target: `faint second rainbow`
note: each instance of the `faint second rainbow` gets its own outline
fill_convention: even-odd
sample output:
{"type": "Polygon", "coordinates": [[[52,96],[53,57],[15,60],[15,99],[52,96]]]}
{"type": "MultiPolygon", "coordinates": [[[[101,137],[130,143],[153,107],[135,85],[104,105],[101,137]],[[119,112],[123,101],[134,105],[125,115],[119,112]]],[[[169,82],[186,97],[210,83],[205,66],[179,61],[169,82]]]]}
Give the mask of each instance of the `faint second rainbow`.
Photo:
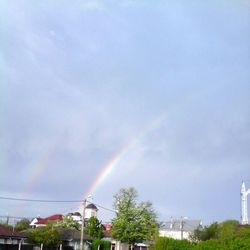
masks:
{"type": "Polygon", "coordinates": [[[84,195],[84,199],[90,195],[94,195],[93,194],[102,182],[104,182],[107,177],[124,158],[131,150],[133,148],[138,144],[138,142],[142,140],[146,135],[149,132],[158,127],[163,120],[165,116],[164,115],[160,115],[149,124],[142,129],[141,129],[139,133],[135,136],[118,151],[111,159],[108,163],[104,165],[104,166],[99,173],[90,186],[87,191],[84,195]]]}

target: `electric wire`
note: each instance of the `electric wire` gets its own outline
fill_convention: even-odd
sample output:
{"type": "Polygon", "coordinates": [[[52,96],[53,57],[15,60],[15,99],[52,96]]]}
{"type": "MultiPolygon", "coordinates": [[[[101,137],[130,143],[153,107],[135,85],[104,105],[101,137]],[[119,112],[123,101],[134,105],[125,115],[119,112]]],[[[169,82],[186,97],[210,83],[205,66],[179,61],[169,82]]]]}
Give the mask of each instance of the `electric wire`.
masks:
{"type": "MultiPolygon", "coordinates": [[[[0,196],[0,200],[20,201],[27,202],[31,202],[48,203],[80,203],[84,201],[82,200],[56,200],[38,199],[30,199],[24,198],[6,197],[0,196]]],[[[86,200],[88,202],[93,204],[97,207],[111,212],[116,213],[116,211],[112,209],[105,207],[99,204],[93,203],[92,201],[86,200]]]]}
{"type": "Polygon", "coordinates": [[[8,197],[4,197],[0,196],[0,199],[4,200],[19,201],[36,202],[53,203],[71,203],[82,202],[82,200],[53,200],[37,199],[32,199],[18,198],[8,197]]]}

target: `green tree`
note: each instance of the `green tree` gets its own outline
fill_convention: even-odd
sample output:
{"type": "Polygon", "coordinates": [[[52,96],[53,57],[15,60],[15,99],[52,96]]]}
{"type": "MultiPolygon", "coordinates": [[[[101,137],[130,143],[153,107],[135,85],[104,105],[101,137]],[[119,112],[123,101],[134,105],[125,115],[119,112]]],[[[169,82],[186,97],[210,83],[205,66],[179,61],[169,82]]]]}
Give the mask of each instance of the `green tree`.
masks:
{"type": "Polygon", "coordinates": [[[250,225],[240,225],[237,227],[236,236],[238,238],[243,238],[250,239],[250,225]]]}
{"type": "Polygon", "coordinates": [[[150,240],[158,233],[158,229],[156,219],[156,214],[150,202],[145,202],[137,203],[137,199],[138,195],[136,190],[133,188],[129,188],[125,189],[121,189],[114,197],[115,198],[114,207],[116,211],[116,216],[112,222],[112,236],[113,238],[122,242],[128,243],[132,245],[137,242],[142,242],[146,240],[150,240]]]}
{"type": "Polygon", "coordinates": [[[18,221],[15,226],[15,231],[20,232],[20,231],[28,229],[30,226],[30,221],[27,219],[23,219],[19,221],[18,221]]]}
{"type": "Polygon", "coordinates": [[[215,222],[210,225],[203,228],[199,228],[195,230],[194,231],[192,235],[191,234],[191,239],[195,241],[204,241],[212,239],[216,239],[218,236],[218,234],[219,226],[217,222],[215,222]]]}
{"type": "Polygon", "coordinates": [[[226,240],[234,238],[236,236],[236,232],[239,225],[239,222],[235,220],[227,220],[219,224],[218,229],[218,239],[222,240],[226,240]]]}
{"type": "Polygon", "coordinates": [[[73,220],[72,216],[68,215],[69,216],[65,216],[63,219],[63,220],[56,222],[55,225],[57,227],[62,228],[75,229],[80,230],[80,224],[76,221],[73,220]]]}
{"type": "Polygon", "coordinates": [[[101,223],[95,216],[92,216],[87,222],[85,230],[85,233],[94,239],[101,239],[103,236],[103,231],[101,223]]]}
{"type": "Polygon", "coordinates": [[[34,229],[30,229],[27,234],[28,241],[33,244],[42,244],[49,246],[58,246],[60,242],[59,231],[56,229],[52,223],[49,224],[43,227],[41,227],[34,229]]]}
{"type": "Polygon", "coordinates": [[[99,239],[95,239],[92,243],[91,248],[93,250],[110,250],[111,246],[111,242],[109,241],[107,241],[99,239]]]}

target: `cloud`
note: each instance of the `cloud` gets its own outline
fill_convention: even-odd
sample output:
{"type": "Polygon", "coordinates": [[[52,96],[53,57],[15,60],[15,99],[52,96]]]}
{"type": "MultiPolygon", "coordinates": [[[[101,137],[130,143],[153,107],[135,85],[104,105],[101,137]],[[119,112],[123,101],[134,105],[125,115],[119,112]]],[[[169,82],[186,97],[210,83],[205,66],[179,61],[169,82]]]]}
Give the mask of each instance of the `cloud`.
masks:
{"type": "MultiPolygon", "coordinates": [[[[155,4],[139,1],[124,1],[117,3],[110,1],[80,1],[53,3],[47,1],[32,4],[24,1],[17,4],[4,3],[1,12],[4,23],[1,31],[3,35],[1,67],[4,76],[1,86],[0,110],[3,120],[0,124],[0,150],[1,172],[6,173],[1,178],[1,189],[4,195],[13,197],[26,195],[30,198],[60,199],[81,198],[105,166],[131,139],[137,135],[160,114],[167,114],[159,126],[145,135],[119,163],[116,168],[99,187],[94,195],[95,202],[111,207],[113,196],[122,186],[135,186],[143,200],[153,200],[162,220],[170,216],[204,217],[206,221],[220,220],[227,216],[238,217],[238,187],[242,179],[249,179],[249,98],[248,19],[247,10],[220,3],[199,3],[187,4],[182,1],[166,4],[162,2],[155,4]],[[224,214],[225,207],[233,207],[224,214]]],[[[40,207],[23,203],[23,214],[46,214],[63,211],[58,205],[40,207]]],[[[3,214],[7,208],[14,215],[20,215],[11,202],[0,208],[3,214]]],[[[64,210],[71,209],[71,204],[67,204],[64,210]]],[[[110,218],[111,214],[103,215],[100,209],[100,215],[110,218]]]]}

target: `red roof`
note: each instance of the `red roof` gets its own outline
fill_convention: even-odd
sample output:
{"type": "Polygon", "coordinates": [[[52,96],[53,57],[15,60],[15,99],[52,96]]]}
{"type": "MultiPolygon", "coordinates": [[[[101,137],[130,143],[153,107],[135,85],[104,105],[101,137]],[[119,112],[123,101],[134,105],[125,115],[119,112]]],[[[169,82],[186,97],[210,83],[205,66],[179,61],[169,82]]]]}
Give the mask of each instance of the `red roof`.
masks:
{"type": "Polygon", "coordinates": [[[55,214],[55,215],[50,216],[46,218],[37,218],[37,222],[34,224],[46,224],[51,221],[59,221],[63,220],[63,215],[59,214],[55,214]]]}
{"type": "Polygon", "coordinates": [[[106,237],[110,237],[111,235],[112,228],[112,224],[110,223],[105,223],[107,224],[102,224],[104,236],[106,237]]]}
{"type": "Polygon", "coordinates": [[[11,237],[15,236],[13,237],[17,237],[20,236],[16,233],[15,233],[10,229],[2,225],[0,225],[0,236],[11,237]]]}
{"type": "Polygon", "coordinates": [[[111,231],[112,227],[112,224],[110,223],[105,223],[107,224],[102,224],[102,225],[106,231],[111,231]]]}

